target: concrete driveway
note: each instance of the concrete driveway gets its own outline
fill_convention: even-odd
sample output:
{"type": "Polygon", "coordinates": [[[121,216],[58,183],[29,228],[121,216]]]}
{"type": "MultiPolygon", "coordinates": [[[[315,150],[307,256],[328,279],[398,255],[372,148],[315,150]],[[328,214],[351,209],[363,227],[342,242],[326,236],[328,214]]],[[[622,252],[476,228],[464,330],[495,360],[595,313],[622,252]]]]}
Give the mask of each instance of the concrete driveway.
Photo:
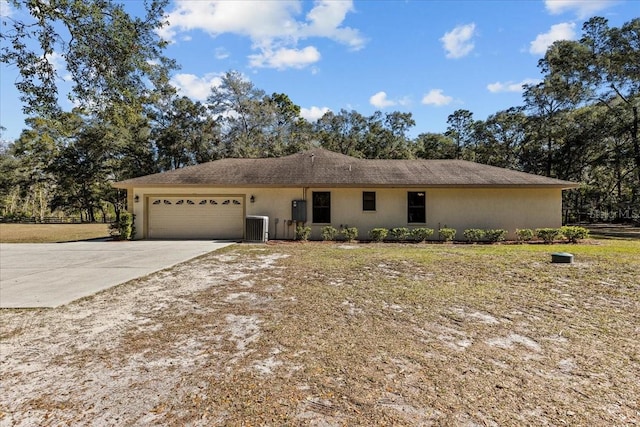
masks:
{"type": "Polygon", "coordinates": [[[128,241],[124,242],[104,241],[84,241],[80,242],[39,244],[0,244],[0,308],[18,308],[57,307],[116,285],[174,265],[234,243],[232,242],[198,241],[128,241]]]}

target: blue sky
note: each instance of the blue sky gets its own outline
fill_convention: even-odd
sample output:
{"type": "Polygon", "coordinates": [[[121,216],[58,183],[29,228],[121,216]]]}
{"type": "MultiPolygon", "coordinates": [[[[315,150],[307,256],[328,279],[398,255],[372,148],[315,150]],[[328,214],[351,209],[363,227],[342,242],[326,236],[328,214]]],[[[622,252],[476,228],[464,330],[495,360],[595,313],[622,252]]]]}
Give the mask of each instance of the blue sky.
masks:
{"type": "MultiPolygon", "coordinates": [[[[470,109],[476,119],[484,119],[498,111],[522,104],[521,84],[538,82],[540,74],[536,64],[554,40],[580,38],[582,22],[595,15],[607,17],[611,26],[619,26],[640,15],[640,3],[636,0],[518,0],[509,1],[361,0],[346,1],[249,0],[172,0],[167,10],[169,24],[160,34],[172,42],[165,53],[181,65],[171,80],[179,92],[204,102],[212,85],[219,84],[220,76],[230,70],[238,71],[268,93],[285,93],[302,109],[302,116],[313,122],[326,111],[355,110],[367,116],[378,110],[411,112],[416,123],[411,136],[424,132],[444,132],[447,116],[458,109],[470,109]]],[[[0,69],[0,124],[6,128],[3,139],[15,139],[24,127],[19,96],[13,85],[17,75],[16,69],[1,64],[0,69]]],[[[21,12],[9,7],[5,0],[0,0],[0,13],[4,17],[21,18],[21,12]]],[[[65,79],[64,60],[54,54],[61,81],[65,79]]],[[[134,13],[141,11],[141,1],[129,1],[127,7],[134,13]]],[[[60,104],[66,109],[71,109],[71,103],[63,98],[60,104]]]]}

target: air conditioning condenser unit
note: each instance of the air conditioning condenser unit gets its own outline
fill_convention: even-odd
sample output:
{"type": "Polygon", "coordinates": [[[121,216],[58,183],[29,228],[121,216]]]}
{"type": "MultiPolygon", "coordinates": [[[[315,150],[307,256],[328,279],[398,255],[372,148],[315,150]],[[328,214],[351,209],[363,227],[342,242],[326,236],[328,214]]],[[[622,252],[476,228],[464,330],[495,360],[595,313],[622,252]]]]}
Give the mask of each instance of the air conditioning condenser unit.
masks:
{"type": "Polygon", "coordinates": [[[245,241],[250,242],[268,242],[268,228],[269,220],[267,216],[258,216],[252,215],[250,216],[246,216],[245,223],[245,241]]]}

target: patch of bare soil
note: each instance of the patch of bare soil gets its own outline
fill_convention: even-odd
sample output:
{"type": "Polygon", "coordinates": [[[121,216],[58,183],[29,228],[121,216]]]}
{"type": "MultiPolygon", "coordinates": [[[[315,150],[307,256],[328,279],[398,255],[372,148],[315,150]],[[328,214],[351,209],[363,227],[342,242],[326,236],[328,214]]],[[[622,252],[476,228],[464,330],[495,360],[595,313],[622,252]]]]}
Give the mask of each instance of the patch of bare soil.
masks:
{"type": "Polygon", "coordinates": [[[499,265],[479,248],[356,245],[357,252],[339,245],[295,244],[287,245],[243,245],[216,252],[57,309],[45,310],[4,310],[0,312],[0,426],[95,425],[316,425],[632,425],[640,423],[640,317],[640,285],[635,264],[608,265],[608,259],[586,254],[575,265],[553,265],[518,247],[500,248],[511,256],[509,266],[499,265]]]}

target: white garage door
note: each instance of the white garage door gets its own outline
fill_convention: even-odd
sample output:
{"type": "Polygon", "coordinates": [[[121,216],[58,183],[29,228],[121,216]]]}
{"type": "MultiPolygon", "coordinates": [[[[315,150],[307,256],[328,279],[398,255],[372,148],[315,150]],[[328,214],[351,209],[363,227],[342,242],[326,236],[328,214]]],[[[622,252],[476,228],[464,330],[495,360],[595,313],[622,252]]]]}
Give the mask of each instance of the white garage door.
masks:
{"type": "Polygon", "coordinates": [[[185,196],[175,197],[155,196],[148,198],[148,238],[155,239],[239,239],[243,238],[244,198],[237,196],[185,196]]]}

